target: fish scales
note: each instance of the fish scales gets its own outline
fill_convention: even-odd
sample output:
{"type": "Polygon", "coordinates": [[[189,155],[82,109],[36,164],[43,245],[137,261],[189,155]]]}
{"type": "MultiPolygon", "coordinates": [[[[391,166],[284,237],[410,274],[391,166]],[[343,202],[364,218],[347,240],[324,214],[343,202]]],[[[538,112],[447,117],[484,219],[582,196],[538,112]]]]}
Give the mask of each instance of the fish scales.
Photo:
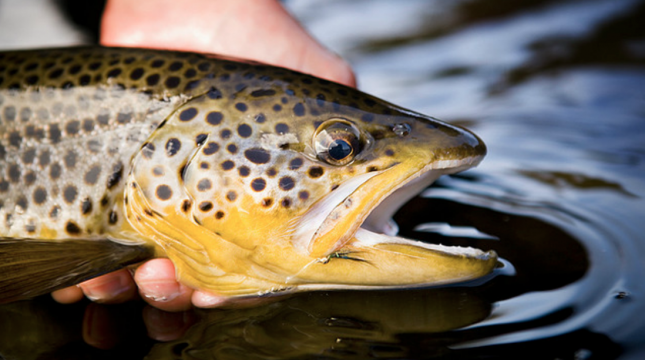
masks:
{"type": "MultiPolygon", "coordinates": [[[[338,274],[305,275],[318,264],[329,263],[330,255],[347,254],[346,244],[357,242],[354,235],[373,209],[402,183],[409,182],[429,169],[457,171],[477,164],[485,152],[484,144],[468,132],[403,109],[342,85],[280,68],[210,55],[153,50],[90,47],[0,53],[0,237],[51,240],[107,238],[125,244],[148,244],[155,247],[159,256],[169,256],[178,269],[178,277],[191,286],[237,296],[297,287],[300,283],[339,282],[338,274]],[[400,164],[423,155],[411,170],[400,164]],[[417,137],[428,144],[401,147],[417,137]],[[283,262],[281,256],[295,259],[283,262]]],[[[381,218],[367,221],[373,227],[383,227],[381,218]]],[[[362,285],[367,279],[360,276],[348,283],[362,285]]]]}

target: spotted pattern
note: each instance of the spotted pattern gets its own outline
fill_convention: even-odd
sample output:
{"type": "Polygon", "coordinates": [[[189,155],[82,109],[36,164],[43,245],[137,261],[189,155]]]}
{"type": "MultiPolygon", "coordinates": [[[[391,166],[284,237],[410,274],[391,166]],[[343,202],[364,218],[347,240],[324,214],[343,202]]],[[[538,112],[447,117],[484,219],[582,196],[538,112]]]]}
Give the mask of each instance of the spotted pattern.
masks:
{"type": "MultiPolygon", "coordinates": [[[[156,214],[163,214],[163,207],[170,206],[200,219],[210,216],[224,224],[238,213],[229,209],[257,205],[269,214],[273,211],[302,211],[337,184],[349,175],[343,168],[333,168],[304,153],[311,145],[312,132],[329,117],[339,117],[370,124],[374,139],[387,138],[389,127],[378,127],[384,116],[392,113],[388,105],[341,86],[276,68],[238,63],[191,54],[130,49],[77,48],[0,54],[0,133],[5,135],[0,140],[0,235],[20,236],[24,232],[38,234],[43,226],[39,220],[61,237],[114,231],[127,222],[122,205],[125,186],[140,186],[156,214]],[[22,212],[7,211],[17,206],[22,212]],[[20,90],[9,93],[6,89],[20,90]]],[[[357,166],[356,173],[371,171],[366,165],[357,166]]],[[[384,152],[389,158],[396,157],[394,150],[389,148],[384,152]]]]}

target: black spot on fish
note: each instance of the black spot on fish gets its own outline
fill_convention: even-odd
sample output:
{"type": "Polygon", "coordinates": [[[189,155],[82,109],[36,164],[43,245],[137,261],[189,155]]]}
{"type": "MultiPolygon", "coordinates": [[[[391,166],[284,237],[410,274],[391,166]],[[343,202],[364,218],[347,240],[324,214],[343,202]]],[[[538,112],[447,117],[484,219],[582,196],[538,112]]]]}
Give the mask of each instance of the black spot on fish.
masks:
{"type": "Polygon", "coordinates": [[[64,157],[65,166],[68,168],[74,168],[76,164],[77,160],[77,154],[73,150],[69,150],[64,157]]]}
{"type": "Polygon", "coordinates": [[[184,199],[182,203],[181,208],[183,212],[187,212],[190,208],[192,204],[192,202],[190,200],[186,199],[184,199]]]}
{"type": "Polygon", "coordinates": [[[92,132],[94,129],[94,122],[93,120],[88,118],[83,121],[83,125],[82,126],[84,131],[90,133],[88,132],[92,132]]]}
{"type": "Polygon", "coordinates": [[[156,189],[156,195],[158,199],[163,200],[169,200],[172,196],[172,192],[171,188],[167,185],[163,184],[165,185],[159,185],[156,189]]]}
{"type": "Polygon", "coordinates": [[[204,62],[202,62],[197,66],[198,70],[203,71],[208,71],[208,70],[210,67],[210,63],[204,62]]]}
{"type": "Polygon", "coordinates": [[[312,178],[317,178],[323,175],[324,173],[324,171],[322,167],[316,166],[311,166],[308,171],[308,175],[312,178]]]}
{"type": "Polygon", "coordinates": [[[189,121],[193,119],[197,114],[197,109],[193,107],[190,107],[190,108],[183,110],[179,115],[179,119],[182,121],[189,121]]]}
{"type": "Polygon", "coordinates": [[[216,111],[212,111],[207,114],[206,119],[207,123],[208,123],[215,126],[220,124],[223,118],[223,114],[220,112],[216,111]]]}
{"type": "Polygon", "coordinates": [[[240,124],[242,125],[239,125],[237,130],[239,135],[244,138],[246,138],[250,137],[252,133],[252,129],[249,125],[245,124],[240,124]]]}
{"type": "Polygon", "coordinates": [[[153,68],[158,68],[162,67],[165,63],[165,62],[166,61],[157,59],[152,62],[150,66],[153,68]]]}
{"type": "Polygon", "coordinates": [[[28,207],[29,203],[26,198],[27,197],[21,196],[16,200],[16,205],[24,210],[26,210],[28,207]]]}
{"type": "Polygon", "coordinates": [[[220,137],[225,140],[230,138],[232,134],[232,133],[229,129],[225,129],[220,132],[220,137]]]}
{"type": "Polygon", "coordinates": [[[119,183],[122,177],[123,173],[123,163],[119,162],[113,166],[111,175],[108,178],[106,183],[107,189],[111,189],[112,188],[119,183]]]}
{"type": "Polygon", "coordinates": [[[89,85],[91,82],[91,76],[86,74],[83,74],[79,79],[79,85],[84,86],[89,85]]]}
{"type": "Polygon", "coordinates": [[[21,174],[21,170],[18,164],[11,164],[9,167],[8,171],[8,175],[11,182],[15,183],[19,182],[21,174]]]}
{"type": "Polygon", "coordinates": [[[264,114],[262,113],[255,115],[255,121],[258,123],[264,123],[266,120],[266,118],[264,114]]]}
{"type": "Polygon", "coordinates": [[[212,188],[212,183],[209,179],[205,178],[199,181],[197,185],[197,189],[201,192],[209,190],[212,188]]]}
{"type": "Polygon", "coordinates": [[[100,68],[102,64],[101,62],[95,62],[91,63],[88,67],[90,70],[96,70],[100,68]]]}
{"type": "Polygon", "coordinates": [[[32,171],[30,171],[25,174],[25,179],[24,177],[25,184],[29,186],[33,184],[36,180],[36,174],[32,171]]]}
{"type": "Polygon", "coordinates": [[[211,87],[209,91],[207,92],[207,96],[211,99],[221,99],[223,96],[221,92],[221,91],[214,87],[211,87]]]}
{"type": "Polygon", "coordinates": [[[68,185],[64,188],[63,192],[63,195],[64,199],[67,203],[72,204],[75,200],[78,193],[77,188],[73,185],[68,185]]]}
{"type": "Polygon", "coordinates": [[[33,199],[35,203],[39,205],[44,203],[46,201],[47,197],[47,191],[43,187],[39,187],[37,188],[36,188],[33,194],[33,199]]]}
{"type": "Polygon", "coordinates": [[[165,84],[166,88],[172,89],[177,87],[180,83],[180,78],[175,76],[171,76],[166,79],[165,84]]]}
{"type": "Polygon", "coordinates": [[[238,148],[237,147],[235,144],[229,144],[227,147],[228,152],[232,154],[238,153],[237,152],[238,148]]]}
{"type": "Polygon", "coordinates": [[[227,200],[233,202],[231,201],[235,201],[237,197],[237,194],[233,191],[229,191],[226,196],[227,200]]]}
{"type": "Polygon", "coordinates": [[[81,233],[81,229],[80,228],[77,224],[72,221],[68,221],[65,229],[68,234],[73,235],[78,235],[81,233]]]}
{"type": "Polygon", "coordinates": [[[289,132],[289,127],[287,124],[283,123],[279,123],[275,125],[275,129],[276,133],[281,135],[289,132]]]}
{"type": "Polygon", "coordinates": [[[271,206],[273,203],[273,199],[271,198],[266,198],[262,200],[262,206],[267,207],[271,206]]]}
{"type": "Polygon", "coordinates": [[[36,156],[36,149],[34,148],[30,148],[24,151],[22,155],[22,159],[23,163],[27,164],[31,164],[32,163],[36,156]]]}
{"type": "Polygon", "coordinates": [[[180,70],[183,66],[183,63],[178,61],[174,61],[176,62],[171,63],[168,68],[171,71],[176,71],[180,70]]]}
{"type": "Polygon", "coordinates": [[[277,170],[274,168],[269,168],[266,172],[267,176],[271,177],[271,178],[276,176],[277,174],[277,170]]]}
{"type": "Polygon", "coordinates": [[[264,190],[266,187],[266,181],[262,178],[254,178],[251,183],[251,187],[253,190],[258,192],[264,190]]]}
{"type": "Polygon", "coordinates": [[[309,192],[307,191],[300,191],[298,195],[301,200],[307,200],[309,197],[309,192]]]}
{"type": "Polygon", "coordinates": [[[301,103],[297,103],[293,108],[294,115],[299,116],[299,117],[305,115],[305,108],[303,104],[301,103]]]}
{"type": "Polygon", "coordinates": [[[113,78],[116,77],[120,75],[122,71],[120,68],[116,68],[111,70],[107,73],[107,77],[109,78],[113,78]]]}
{"type": "Polygon", "coordinates": [[[151,75],[146,78],[146,82],[148,86],[154,86],[158,84],[160,77],[160,75],[158,74],[155,74],[151,75]]]}
{"type": "Polygon", "coordinates": [[[394,156],[395,154],[394,150],[390,149],[386,149],[385,154],[388,156],[394,156]]]}
{"type": "Polygon", "coordinates": [[[284,177],[282,177],[279,181],[279,186],[282,190],[287,191],[293,189],[295,186],[295,182],[293,178],[286,176],[284,177]]]}
{"type": "Polygon", "coordinates": [[[87,198],[85,198],[81,203],[81,213],[84,215],[91,213],[93,205],[92,204],[91,199],[87,198]]]}
{"type": "Polygon", "coordinates": [[[203,149],[204,156],[205,155],[211,155],[215,153],[219,150],[219,146],[217,143],[213,142],[209,142],[203,149]]]}
{"type": "Polygon", "coordinates": [[[295,158],[291,160],[289,164],[289,170],[297,170],[302,166],[304,162],[302,158],[295,158]]]}
{"type": "Polygon", "coordinates": [[[19,148],[22,141],[22,137],[18,131],[13,131],[9,133],[9,144],[14,147],[19,148]]]}
{"type": "Polygon", "coordinates": [[[250,95],[253,97],[272,96],[276,94],[275,90],[271,89],[262,89],[258,90],[252,91],[250,95]]]}
{"type": "Polygon", "coordinates": [[[121,124],[125,124],[129,122],[132,118],[133,114],[130,112],[119,112],[117,115],[117,122],[121,124]]]}
{"type": "Polygon", "coordinates": [[[85,178],[84,179],[86,184],[91,185],[93,185],[97,183],[99,175],[101,171],[101,167],[99,165],[95,165],[85,174],[85,178]]]}
{"type": "Polygon", "coordinates": [[[165,147],[167,156],[171,157],[175,155],[181,148],[181,142],[176,138],[170,138],[166,143],[165,147]]]}
{"type": "Polygon", "coordinates": [[[201,212],[206,212],[210,211],[213,207],[213,206],[212,202],[208,201],[202,201],[198,206],[201,212]]]}
{"type": "Polygon", "coordinates": [[[107,195],[105,195],[101,198],[100,203],[100,205],[103,207],[107,206],[109,201],[107,195]]]}
{"type": "Polygon", "coordinates": [[[50,209],[49,217],[54,220],[57,219],[60,212],[60,208],[58,205],[54,205],[56,206],[53,206],[51,210],[50,209]]]}
{"type": "Polygon", "coordinates": [[[200,80],[196,80],[188,82],[184,88],[185,91],[190,91],[198,87],[200,83],[200,80]]]}
{"type": "Polygon", "coordinates": [[[202,134],[198,134],[195,139],[196,145],[196,146],[200,146],[203,145],[208,138],[208,135],[203,133],[202,134]]]}
{"type": "Polygon", "coordinates": [[[112,225],[116,224],[118,221],[118,216],[116,211],[110,211],[110,212],[108,216],[108,223],[112,225]]]}
{"type": "Polygon", "coordinates": [[[246,104],[240,102],[235,104],[235,107],[238,111],[245,112],[248,108],[246,104]]]}
{"type": "Polygon", "coordinates": [[[197,74],[195,70],[193,69],[187,69],[184,73],[184,77],[187,78],[191,78],[195,76],[197,74]]]}
{"type": "Polygon", "coordinates": [[[52,180],[55,180],[59,178],[61,174],[62,170],[62,168],[59,163],[55,163],[51,165],[50,170],[50,176],[52,180]]]}
{"type": "Polygon", "coordinates": [[[244,153],[246,158],[250,161],[256,164],[265,164],[269,162],[270,160],[270,154],[265,149],[261,148],[250,148],[252,149],[247,149],[244,153]]]}
{"type": "Polygon", "coordinates": [[[130,74],[130,78],[133,80],[138,80],[142,77],[144,73],[144,69],[142,68],[135,68],[130,74]]]}
{"type": "Polygon", "coordinates": [[[282,207],[287,208],[289,208],[290,207],[292,202],[290,198],[284,198],[281,202],[282,207]]]}
{"type": "Polygon", "coordinates": [[[276,112],[278,112],[282,110],[282,106],[278,104],[276,104],[273,106],[273,110],[276,112]]]}
{"type": "Polygon", "coordinates": [[[221,164],[221,168],[224,170],[231,170],[234,166],[235,168],[235,164],[234,162],[230,160],[226,160],[221,164]]]}
{"type": "Polygon", "coordinates": [[[249,176],[250,172],[250,170],[249,168],[245,166],[242,166],[238,168],[238,172],[241,177],[245,177],[249,176]]]}
{"type": "Polygon", "coordinates": [[[215,215],[215,218],[218,219],[222,219],[225,215],[226,214],[222,211],[217,211],[215,215]]]}
{"type": "Polygon", "coordinates": [[[60,77],[63,73],[63,69],[58,68],[53,70],[48,74],[48,78],[51,79],[56,79],[60,77]]]}

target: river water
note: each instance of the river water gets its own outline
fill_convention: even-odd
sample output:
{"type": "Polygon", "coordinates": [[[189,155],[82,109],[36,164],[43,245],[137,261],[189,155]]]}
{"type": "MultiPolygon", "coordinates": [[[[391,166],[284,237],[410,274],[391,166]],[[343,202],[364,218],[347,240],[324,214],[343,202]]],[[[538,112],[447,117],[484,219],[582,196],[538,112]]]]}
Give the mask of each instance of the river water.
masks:
{"type": "Polygon", "coordinates": [[[296,0],[285,4],[318,39],[353,63],[361,89],[405,107],[471,128],[487,143],[489,154],[478,168],[439,181],[403,207],[395,216],[402,236],[431,242],[493,249],[505,260],[495,276],[480,282],[440,288],[382,292],[323,292],[300,295],[255,308],[168,314],[136,304],[107,307],[85,303],[65,307],[43,299],[0,307],[0,353],[7,358],[89,358],[280,359],[360,359],[364,358],[427,359],[485,358],[490,359],[645,359],[645,127],[645,1],[621,0],[554,1],[432,0],[296,0]],[[172,330],[165,341],[152,341],[143,319],[154,317],[172,330]],[[107,338],[101,349],[86,345],[88,328],[107,338]],[[88,325],[88,313],[96,322],[88,325]]]}

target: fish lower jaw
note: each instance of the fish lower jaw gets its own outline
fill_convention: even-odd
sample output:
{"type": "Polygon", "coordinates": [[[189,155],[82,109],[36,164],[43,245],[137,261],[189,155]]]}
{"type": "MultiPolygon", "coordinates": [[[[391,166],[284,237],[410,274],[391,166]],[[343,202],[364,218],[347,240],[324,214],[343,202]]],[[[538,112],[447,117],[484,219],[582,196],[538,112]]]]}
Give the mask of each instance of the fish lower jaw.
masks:
{"type": "Polygon", "coordinates": [[[358,248],[363,247],[369,247],[381,244],[393,244],[408,245],[433,251],[446,255],[459,256],[486,261],[493,257],[498,257],[494,251],[484,251],[478,248],[457,246],[449,246],[438,244],[433,244],[404,238],[396,236],[391,236],[372,232],[361,228],[353,235],[356,240],[351,245],[358,248]]]}

